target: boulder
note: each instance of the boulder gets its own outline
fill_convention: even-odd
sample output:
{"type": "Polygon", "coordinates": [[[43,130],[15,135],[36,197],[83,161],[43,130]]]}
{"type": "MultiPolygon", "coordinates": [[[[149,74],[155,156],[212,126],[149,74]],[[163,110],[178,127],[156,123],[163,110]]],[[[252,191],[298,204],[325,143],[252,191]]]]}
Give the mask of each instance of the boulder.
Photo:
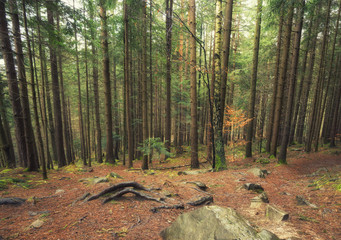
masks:
{"type": "Polygon", "coordinates": [[[208,169],[205,169],[201,170],[196,170],[182,171],[178,172],[178,175],[196,175],[204,173],[210,172],[212,171],[208,169]]]}
{"type": "Polygon", "coordinates": [[[251,199],[251,203],[250,207],[253,208],[259,208],[264,203],[269,203],[269,201],[266,193],[264,191],[263,193],[251,199]]]}
{"type": "Polygon", "coordinates": [[[192,182],[185,182],[188,184],[192,184],[196,185],[199,189],[206,191],[207,187],[208,188],[205,183],[198,181],[194,181],[192,182]]]}
{"type": "Polygon", "coordinates": [[[110,182],[109,181],[107,177],[97,177],[99,178],[94,178],[93,181],[94,184],[102,183],[106,182],[110,182]]]}
{"type": "Polygon", "coordinates": [[[246,190],[250,190],[261,193],[262,191],[263,193],[264,189],[261,185],[257,184],[249,183],[244,184],[243,186],[246,190]]]}
{"type": "Polygon", "coordinates": [[[232,208],[225,208],[217,206],[206,206],[190,212],[180,215],[172,225],[164,230],[160,234],[162,239],[169,240],[181,239],[192,240],[216,240],[214,239],[229,240],[236,239],[243,240],[247,240],[251,239],[256,240],[278,240],[275,235],[262,232],[258,233],[247,221],[232,208]]]}
{"type": "Polygon", "coordinates": [[[37,219],[37,220],[33,222],[30,226],[32,228],[40,228],[44,223],[45,222],[39,219],[37,219]]]}
{"type": "Polygon", "coordinates": [[[305,205],[309,206],[313,208],[318,208],[316,205],[311,203],[302,196],[296,196],[296,199],[297,205],[305,205]]]}
{"type": "Polygon", "coordinates": [[[253,168],[247,171],[253,174],[258,177],[263,178],[264,178],[269,174],[267,170],[262,170],[258,168],[253,168]]]}
{"type": "Polygon", "coordinates": [[[8,198],[0,198],[0,205],[20,205],[26,201],[26,199],[19,198],[15,197],[12,197],[8,198]]]}
{"type": "Polygon", "coordinates": [[[272,221],[279,222],[283,221],[288,220],[289,216],[289,214],[283,211],[276,207],[271,205],[267,205],[266,211],[266,215],[268,219],[272,221]]]}

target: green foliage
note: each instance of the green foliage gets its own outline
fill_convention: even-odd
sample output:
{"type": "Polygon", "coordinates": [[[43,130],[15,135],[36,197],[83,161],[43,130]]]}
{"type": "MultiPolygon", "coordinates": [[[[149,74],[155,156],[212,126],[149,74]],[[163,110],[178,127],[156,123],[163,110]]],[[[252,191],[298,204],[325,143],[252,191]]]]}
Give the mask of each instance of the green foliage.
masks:
{"type": "Polygon", "coordinates": [[[153,154],[155,150],[158,154],[158,158],[159,160],[161,155],[165,155],[167,157],[171,157],[171,153],[169,152],[168,152],[160,138],[148,138],[150,139],[146,139],[141,145],[143,146],[139,147],[138,146],[138,150],[142,152],[144,156],[153,155],[153,154]]]}
{"type": "Polygon", "coordinates": [[[270,162],[270,160],[266,158],[259,158],[261,159],[257,159],[256,162],[256,163],[260,163],[264,165],[265,164],[269,164],[270,162]]]}
{"type": "Polygon", "coordinates": [[[273,155],[272,155],[268,158],[271,159],[275,159],[277,158],[273,155]]]}

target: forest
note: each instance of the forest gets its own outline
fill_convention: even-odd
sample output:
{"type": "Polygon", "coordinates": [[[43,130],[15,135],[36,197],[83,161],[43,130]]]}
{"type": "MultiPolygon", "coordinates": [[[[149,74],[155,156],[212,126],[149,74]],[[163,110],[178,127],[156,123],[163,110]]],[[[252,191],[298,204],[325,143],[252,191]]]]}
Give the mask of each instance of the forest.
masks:
{"type": "MultiPolygon", "coordinates": [[[[106,202],[128,193],[157,202],[164,202],[136,190],[153,191],[153,181],[166,184],[168,178],[181,181],[190,180],[179,176],[188,169],[201,176],[188,178],[201,189],[197,181],[214,181],[211,186],[219,186],[218,177],[227,182],[229,170],[245,175],[252,166],[270,169],[260,170],[262,179],[264,170],[281,171],[293,188],[298,188],[294,182],[305,178],[289,175],[302,171],[306,176],[322,169],[327,169],[326,175],[314,174],[313,184],[326,186],[329,196],[339,196],[341,183],[339,176],[341,129],[341,38],[339,32],[341,1],[335,0],[110,0],[0,0],[0,199],[11,193],[27,198],[33,194],[20,195],[20,190],[43,192],[42,183],[53,184],[56,179],[71,178],[78,186],[84,179],[114,171],[110,184],[119,179],[115,174],[122,175],[125,180],[134,181],[106,202]],[[169,172],[178,170],[179,177],[169,172]]],[[[319,228],[321,238],[311,236],[301,239],[337,239],[338,234],[332,223],[329,230],[319,228]]],[[[117,237],[136,239],[137,230],[130,235],[129,231],[134,229],[139,223],[115,233],[117,237]]],[[[165,206],[173,210],[171,219],[179,214],[178,205],[165,206]]],[[[330,203],[334,208],[339,204],[336,198],[330,203]]],[[[309,215],[307,222],[312,223],[316,218],[309,215]]],[[[95,183],[94,190],[104,189],[95,183]]],[[[204,197],[199,205],[208,203],[204,197]]],[[[297,214],[295,221],[301,220],[302,216],[297,214]]],[[[111,230],[103,231],[104,238],[111,230]]],[[[77,197],[68,195],[69,200],[77,197]]]]}

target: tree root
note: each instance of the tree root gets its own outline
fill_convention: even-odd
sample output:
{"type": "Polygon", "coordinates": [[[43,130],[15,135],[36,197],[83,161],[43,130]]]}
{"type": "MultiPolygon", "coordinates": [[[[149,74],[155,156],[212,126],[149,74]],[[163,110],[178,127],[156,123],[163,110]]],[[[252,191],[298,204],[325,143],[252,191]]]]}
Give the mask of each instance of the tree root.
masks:
{"type": "Polygon", "coordinates": [[[140,184],[136,182],[123,182],[112,186],[95,195],[91,196],[88,200],[89,201],[97,199],[102,196],[108,193],[115,192],[128,187],[132,187],[135,189],[139,190],[150,191],[150,189],[146,188],[140,184]]]}
{"type": "Polygon", "coordinates": [[[167,206],[166,205],[155,207],[149,210],[152,211],[153,213],[157,213],[159,209],[184,209],[184,204],[179,204],[175,205],[167,206]]]}
{"type": "Polygon", "coordinates": [[[103,201],[103,205],[104,204],[110,201],[120,197],[128,193],[132,193],[139,197],[140,197],[147,200],[154,201],[161,203],[165,203],[164,202],[162,198],[155,198],[151,196],[147,195],[130,188],[126,188],[118,192],[107,198],[103,201]]]}
{"type": "Polygon", "coordinates": [[[213,202],[213,197],[211,196],[207,196],[203,197],[195,201],[190,202],[186,203],[192,206],[198,206],[204,204],[209,204],[213,202]]]}
{"type": "MultiPolygon", "coordinates": [[[[191,164],[187,164],[183,165],[169,167],[157,168],[150,168],[153,170],[166,170],[179,168],[191,166],[191,164]]],[[[205,161],[203,162],[198,163],[200,164],[204,164],[208,162],[209,161],[205,161]]]]}

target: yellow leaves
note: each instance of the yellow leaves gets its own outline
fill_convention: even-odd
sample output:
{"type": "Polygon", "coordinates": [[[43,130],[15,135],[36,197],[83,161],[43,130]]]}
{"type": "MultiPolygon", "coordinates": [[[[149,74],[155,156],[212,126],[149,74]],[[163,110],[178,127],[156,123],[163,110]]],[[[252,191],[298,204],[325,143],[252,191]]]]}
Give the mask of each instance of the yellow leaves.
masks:
{"type": "Polygon", "coordinates": [[[248,124],[251,120],[246,117],[242,110],[237,110],[232,107],[228,106],[226,106],[225,111],[225,119],[226,119],[224,123],[224,132],[228,132],[232,130],[230,129],[242,128],[248,124]]]}

